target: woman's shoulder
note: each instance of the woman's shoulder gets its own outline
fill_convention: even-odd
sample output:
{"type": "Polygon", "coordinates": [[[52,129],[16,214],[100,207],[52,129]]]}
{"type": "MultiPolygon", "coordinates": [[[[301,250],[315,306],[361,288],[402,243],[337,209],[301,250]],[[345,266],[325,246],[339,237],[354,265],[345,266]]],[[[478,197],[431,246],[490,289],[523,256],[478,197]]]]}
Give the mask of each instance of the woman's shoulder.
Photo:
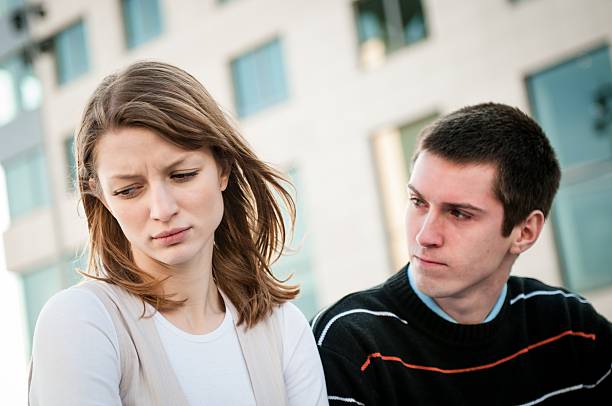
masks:
{"type": "Polygon", "coordinates": [[[69,330],[71,334],[77,335],[83,331],[83,327],[92,327],[108,336],[116,343],[116,336],[111,318],[102,302],[94,293],[80,285],[77,285],[61,291],[52,296],[46,303],[41,310],[36,325],[35,332],[35,336],[54,334],[58,332],[64,333],[69,330]]]}
{"type": "Polygon", "coordinates": [[[274,313],[276,317],[278,317],[284,327],[291,329],[296,329],[296,327],[309,326],[306,318],[302,311],[293,303],[289,301],[287,301],[275,308],[274,313]]]}
{"type": "Polygon", "coordinates": [[[109,314],[100,300],[94,293],[77,285],[57,293],[48,300],[39,314],[35,329],[32,347],[30,398],[34,399],[33,404],[51,403],[56,404],[84,404],[92,397],[105,404],[119,404],[118,391],[121,374],[121,362],[116,331],[109,314]]]}

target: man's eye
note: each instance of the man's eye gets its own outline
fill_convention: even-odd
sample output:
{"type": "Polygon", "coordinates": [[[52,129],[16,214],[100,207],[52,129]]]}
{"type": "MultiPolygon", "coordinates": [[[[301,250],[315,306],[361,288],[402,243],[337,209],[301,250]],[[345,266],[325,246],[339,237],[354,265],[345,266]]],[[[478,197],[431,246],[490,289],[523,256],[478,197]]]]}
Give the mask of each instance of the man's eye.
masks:
{"type": "Polygon", "coordinates": [[[410,198],[410,200],[412,203],[414,207],[421,207],[425,204],[423,200],[419,198],[415,197],[410,198]]]}
{"type": "Polygon", "coordinates": [[[471,218],[471,214],[470,216],[469,214],[457,209],[452,209],[451,211],[450,209],[450,214],[454,217],[458,219],[467,219],[471,218]]]}
{"type": "Polygon", "coordinates": [[[198,171],[192,171],[194,172],[180,173],[176,173],[171,175],[171,178],[176,180],[179,181],[185,181],[194,177],[198,174],[198,171]]]}

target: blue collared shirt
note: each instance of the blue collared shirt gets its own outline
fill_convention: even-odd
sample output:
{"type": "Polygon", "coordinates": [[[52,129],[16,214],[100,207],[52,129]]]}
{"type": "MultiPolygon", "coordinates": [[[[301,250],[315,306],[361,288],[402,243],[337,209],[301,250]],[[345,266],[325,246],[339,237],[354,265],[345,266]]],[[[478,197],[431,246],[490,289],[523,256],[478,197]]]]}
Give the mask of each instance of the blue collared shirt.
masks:
{"type": "MultiPolygon", "coordinates": [[[[407,268],[407,276],[411,287],[424,304],[437,315],[450,322],[458,324],[459,323],[441,309],[439,305],[430,297],[418,290],[414,281],[409,265],[407,268]]],[[[507,284],[504,284],[503,288],[497,301],[487,316],[482,323],[486,323],[492,321],[498,314],[505,300],[507,292],[507,284]]]]}

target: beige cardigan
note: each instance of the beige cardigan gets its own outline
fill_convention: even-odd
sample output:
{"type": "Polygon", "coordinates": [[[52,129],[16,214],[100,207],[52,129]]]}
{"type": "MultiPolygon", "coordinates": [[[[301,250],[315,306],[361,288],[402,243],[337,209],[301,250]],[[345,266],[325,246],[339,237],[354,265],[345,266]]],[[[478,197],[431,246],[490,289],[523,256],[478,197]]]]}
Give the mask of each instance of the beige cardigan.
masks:
{"type": "MultiPolygon", "coordinates": [[[[121,369],[121,378],[119,390],[123,405],[188,405],[187,401],[165,352],[152,317],[140,317],[144,309],[142,300],[117,286],[103,282],[89,280],[79,286],[94,293],[102,302],[110,315],[116,330],[119,342],[121,369]]],[[[279,312],[274,312],[270,317],[247,330],[244,325],[235,327],[247,368],[257,405],[264,406],[272,405],[286,406],[288,402],[282,370],[282,345],[280,327],[279,312]]],[[[221,293],[227,310],[231,312],[235,324],[239,318],[236,310],[225,294],[221,293]]],[[[151,316],[154,310],[150,305],[146,305],[147,316],[151,316]]],[[[30,366],[30,378],[32,365],[36,360],[32,360],[30,366]]]]}

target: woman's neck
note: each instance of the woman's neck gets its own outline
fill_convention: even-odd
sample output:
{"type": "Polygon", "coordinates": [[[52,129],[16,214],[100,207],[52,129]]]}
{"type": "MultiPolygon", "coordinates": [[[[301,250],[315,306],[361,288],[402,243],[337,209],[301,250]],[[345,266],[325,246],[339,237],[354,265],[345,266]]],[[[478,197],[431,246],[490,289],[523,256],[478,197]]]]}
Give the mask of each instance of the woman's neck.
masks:
{"type": "Polygon", "coordinates": [[[216,286],[212,273],[212,256],[177,266],[163,266],[147,257],[143,258],[134,252],[134,260],[140,268],[160,280],[165,279],[161,286],[164,295],[171,295],[172,300],[186,300],[181,306],[172,310],[166,310],[160,311],[170,322],[180,329],[192,334],[204,334],[217,328],[223,320],[225,312],[225,306],[216,286]]]}

